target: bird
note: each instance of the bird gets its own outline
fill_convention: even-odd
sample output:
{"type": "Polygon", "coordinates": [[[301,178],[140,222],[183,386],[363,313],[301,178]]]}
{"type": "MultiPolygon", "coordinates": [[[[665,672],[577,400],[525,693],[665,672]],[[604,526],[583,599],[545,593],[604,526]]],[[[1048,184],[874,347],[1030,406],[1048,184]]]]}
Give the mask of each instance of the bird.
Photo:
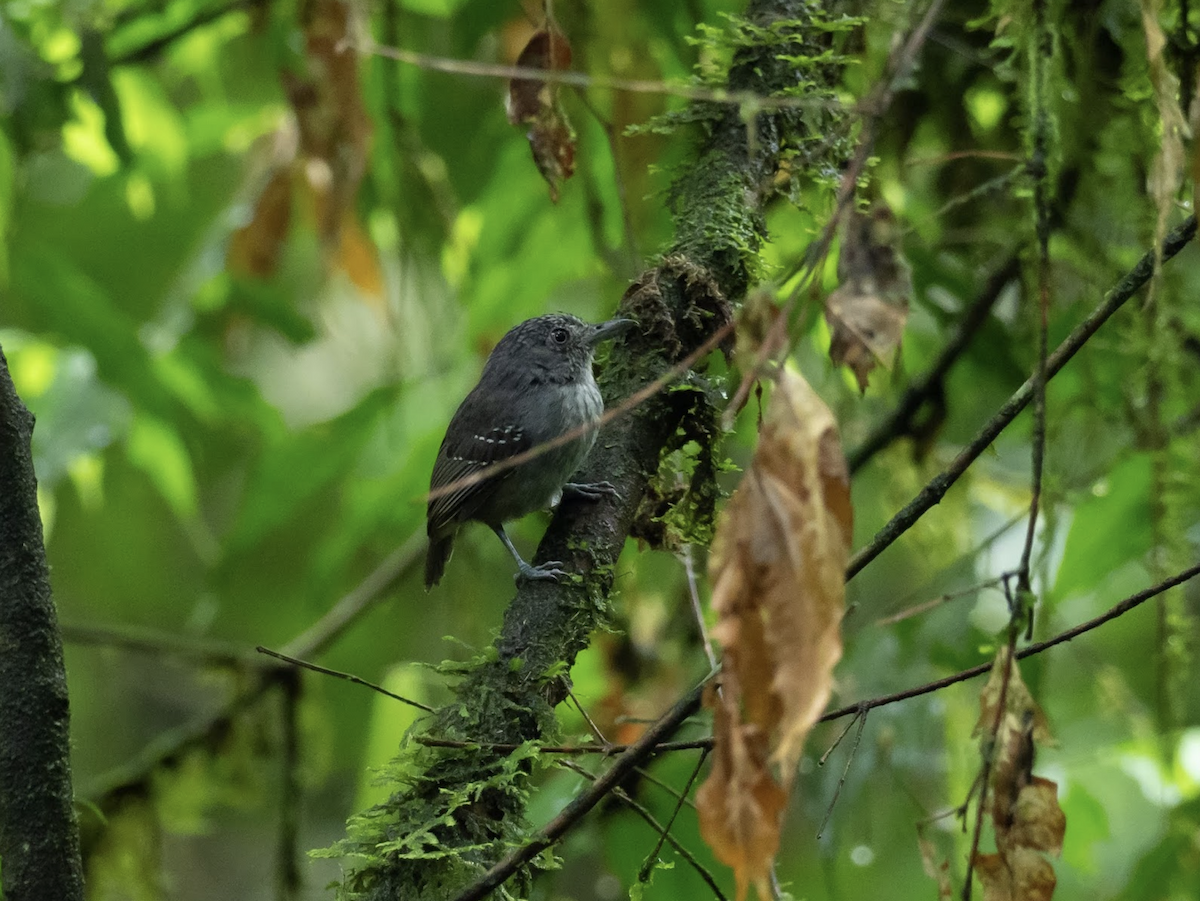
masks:
{"type": "Polygon", "coordinates": [[[427,511],[428,547],[425,564],[426,591],[436,585],[442,576],[460,526],[471,520],[484,523],[494,531],[519,566],[514,579],[557,580],[566,574],[557,560],[534,566],[524,561],[505,531],[504,523],[557,504],[565,494],[591,500],[618,494],[609,482],[575,483],[568,480],[582,465],[596,440],[598,430],[585,427],[598,421],[603,411],[603,401],[592,371],[595,346],[600,342],[621,335],[636,325],[633,320],[619,318],[592,325],[570,314],[556,313],[525,320],[508,331],[489,355],[479,381],[458,407],[448,426],[433,467],[427,511]],[[570,438],[517,465],[501,466],[504,461],[570,433],[570,438]],[[463,482],[496,466],[495,475],[463,482]]]}

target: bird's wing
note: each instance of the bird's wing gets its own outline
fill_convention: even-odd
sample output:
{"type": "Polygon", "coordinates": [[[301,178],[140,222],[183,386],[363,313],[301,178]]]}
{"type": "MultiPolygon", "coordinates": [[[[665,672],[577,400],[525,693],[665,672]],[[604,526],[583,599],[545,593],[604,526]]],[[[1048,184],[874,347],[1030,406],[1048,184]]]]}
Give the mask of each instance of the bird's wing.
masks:
{"type": "MultiPolygon", "coordinates": [[[[533,443],[525,430],[510,424],[483,429],[459,428],[461,422],[488,421],[485,417],[472,416],[473,397],[469,395],[453,419],[437,456],[431,481],[431,491],[437,491],[483,471],[498,462],[529,449],[533,443]]],[[[430,500],[427,513],[429,534],[433,534],[453,524],[469,520],[495,490],[498,483],[512,475],[515,469],[502,470],[497,476],[455,488],[430,500]]]]}

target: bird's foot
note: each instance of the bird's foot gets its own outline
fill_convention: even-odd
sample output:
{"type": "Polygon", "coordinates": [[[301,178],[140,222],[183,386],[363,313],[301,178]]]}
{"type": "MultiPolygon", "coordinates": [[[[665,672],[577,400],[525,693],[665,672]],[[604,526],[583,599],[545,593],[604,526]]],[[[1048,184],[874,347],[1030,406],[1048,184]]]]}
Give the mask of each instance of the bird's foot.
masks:
{"type": "Polygon", "coordinates": [[[558,568],[563,566],[562,561],[550,561],[536,566],[520,561],[518,571],[514,576],[514,581],[557,581],[568,574],[565,570],[558,568]]]}
{"type": "Polygon", "coordinates": [[[606,496],[621,500],[621,495],[614,485],[607,481],[602,481],[591,483],[577,483],[569,482],[564,485],[562,490],[564,497],[574,497],[587,500],[594,501],[606,496]]]}

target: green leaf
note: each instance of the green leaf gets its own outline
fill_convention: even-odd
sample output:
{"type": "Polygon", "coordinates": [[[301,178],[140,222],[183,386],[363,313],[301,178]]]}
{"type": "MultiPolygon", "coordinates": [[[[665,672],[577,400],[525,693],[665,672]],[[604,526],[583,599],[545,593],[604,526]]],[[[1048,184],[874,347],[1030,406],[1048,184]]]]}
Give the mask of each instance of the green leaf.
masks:
{"type": "Polygon", "coordinates": [[[190,455],[178,432],[160,419],[145,415],[135,417],[127,439],[127,452],[132,463],[145,472],[177,517],[185,521],[193,519],[198,514],[197,487],[190,455]]]}
{"type": "Polygon", "coordinates": [[[287,435],[271,446],[265,448],[251,477],[236,520],[227,540],[226,551],[234,555],[245,552],[294,515],[296,511],[349,470],[380,420],[395,401],[395,391],[391,388],[381,388],[369,394],[352,409],[334,420],[287,435]]]}
{"type": "Polygon", "coordinates": [[[1061,564],[1054,584],[1054,593],[1061,598],[1088,592],[1118,568],[1145,555],[1153,543],[1150,502],[1151,462],[1148,454],[1136,454],[1121,462],[1094,486],[1092,496],[1076,505],[1061,564]]]}

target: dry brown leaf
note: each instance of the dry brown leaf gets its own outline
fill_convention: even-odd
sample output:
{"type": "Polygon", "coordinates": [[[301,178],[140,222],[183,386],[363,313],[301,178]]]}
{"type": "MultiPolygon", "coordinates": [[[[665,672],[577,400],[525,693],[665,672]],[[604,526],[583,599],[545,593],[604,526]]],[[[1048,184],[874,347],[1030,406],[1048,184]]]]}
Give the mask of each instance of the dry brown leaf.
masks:
{"type": "Polygon", "coordinates": [[[890,370],[897,355],[907,318],[912,287],[909,269],[899,252],[900,236],[894,216],[886,206],[879,204],[868,215],[853,209],[847,218],[838,265],[839,286],[825,301],[825,316],[831,331],[830,357],[835,365],[846,364],[854,372],[861,391],[866,391],[869,373],[879,364],[890,370]]]}
{"type": "Polygon", "coordinates": [[[1065,816],[1058,803],[1056,783],[1032,774],[1036,743],[1049,742],[1048,724],[1021,677],[1016,661],[1011,661],[1006,646],[998,654],[988,682],[980,696],[981,715],[975,731],[984,735],[985,752],[994,754],[989,783],[991,811],[997,849],[996,854],[977,854],[974,863],[985,893],[985,901],[1049,901],[1056,885],[1054,869],[1044,854],[1061,854],[1066,825],[1065,816]],[[990,740],[998,712],[1002,714],[994,743],[990,740]],[[1006,670],[1008,674],[1002,713],[999,705],[1006,670]]]}
{"type": "MultiPolygon", "coordinates": [[[[558,85],[538,79],[515,78],[509,81],[506,110],[510,124],[530,124],[527,135],[537,168],[548,184],[552,201],[558,202],[560,183],[574,175],[575,135],[559,99],[558,85]]],[[[516,61],[516,66],[554,71],[568,70],[571,62],[571,47],[565,36],[551,25],[536,32],[529,40],[516,61]]]]}
{"type": "MultiPolygon", "coordinates": [[[[1028,712],[1032,717],[1032,738],[1037,744],[1052,745],[1053,741],[1047,718],[1030,693],[1020,674],[1019,667],[1014,663],[1008,677],[1008,684],[1005,693],[1005,704],[1008,716],[1014,717],[1014,723],[1020,724],[1028,712]]],[[[1002,646],[998,652],[988,679],[980,695],[980,714],[973,731],[972,736],[989,735],[996,721],[997,710],[1008,664],[1009,652],[1007,646],[1002,646]]]]}
{"type": "Polygon", "coordinates": [[[709,692],[705,702],[714,708],[714,764],[708,778],[696,794],[696,805],[702,834],[719,861],[734,869],[738,899],[744,898],[750,884],[755,884],[761,898],[769,898],[769,872],[779,843],[781,819],[789,794],[773,777],[767,762],[767,736],[754,725],[741,723],[732,679],[723,678],[722,690],[709,692]]]}
{"type": "Polygon", "coordinates": [[[984,889],[984,901],[1050,901],[1057,881],[1051,864],[1039,854],[1027,849],[1015,849],[1007,855],[995,854],[977,855],[975,867],[984,889]]]}
{"type": "Polygon", "coordinates": [[[754,883],[765,898],[770,865],[778,845],[781,814],[806,735],[825,707],[832,688],[832,670],[841,654],[840,622],[844,611],[844,571],[848,560],[852,526],[848,474],[833,414],[800,376],[784,371],[778,377],[753,462],[722,515],[710,559],[714,609],[719,617],[712,636],[725,648],[721,694],[708,700],[717,707],[713,772],[696,796],[703,836],[719,859],[735,868],[739,900],[754,883]]]}

